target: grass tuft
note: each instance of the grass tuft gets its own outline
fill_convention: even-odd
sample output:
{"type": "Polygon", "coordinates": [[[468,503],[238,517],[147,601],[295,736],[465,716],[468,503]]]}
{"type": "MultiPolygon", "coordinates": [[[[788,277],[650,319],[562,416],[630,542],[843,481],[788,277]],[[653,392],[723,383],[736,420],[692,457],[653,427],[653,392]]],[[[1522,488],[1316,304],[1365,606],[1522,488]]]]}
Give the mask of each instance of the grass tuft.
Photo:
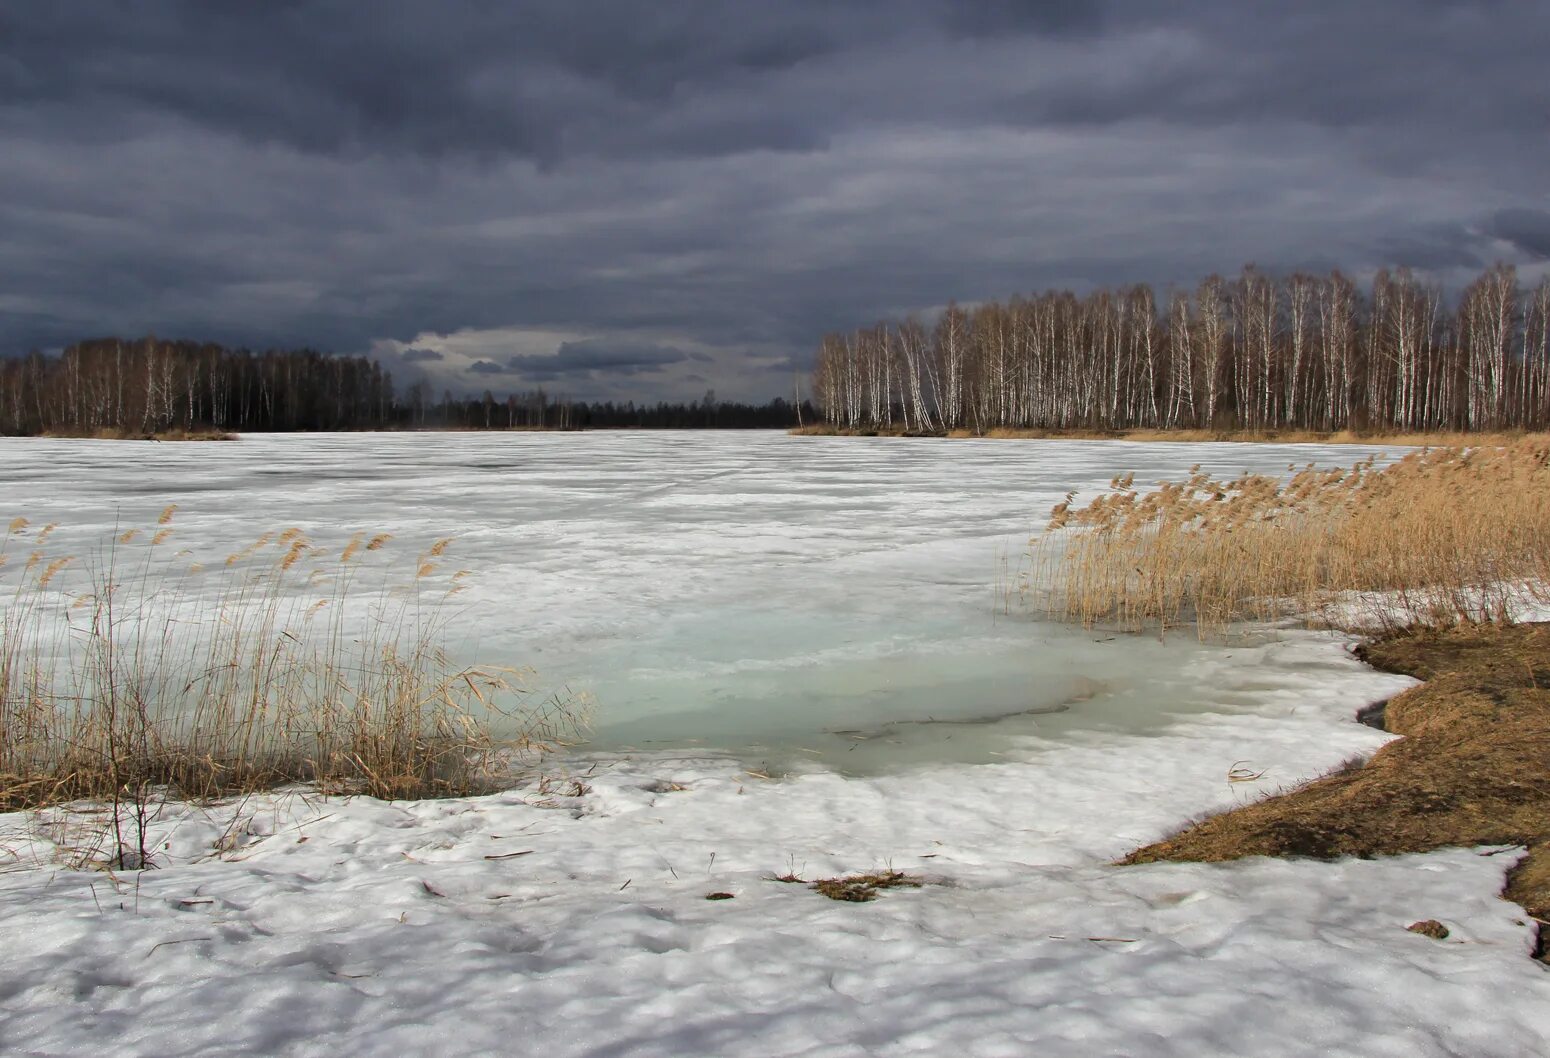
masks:
{"type": "MultiPolygon", "coordinates": [[[[446,585],[395,576],[386,561],[367,568],[347,556],[334,564],[296,529],[265,535],[207,576],[182,553],[156,548],[173,517],[169,506],[154,533],[115,533],[85,557],[37,550],[0,587],[0,810],[24,809],[79,800],[144,803],[149,795],[200,799],[306,782],[324,791],[404,798],[465,794],[492,788],[516,760],[578,735],[582,719],[571,701],[534,700],[521,669],[455,664],[443,648],[446,585]],[[369,569],[382,583],[363,583],[369,569]]],[[[18,517],[0,539],[0,554],[28,546],[28,521],[18,517]]],[[[377,551],[387,542],[384,534],[371,539],[377,551]]]]}
{"type": "MultiPolygon", "coordinates": [[[[900,871],[885,871],[850,875],[816,880],[810,884],[810,888],[833,900],[844,902],[871,902],[881,890],[901,888],[922,888],[923,882],[900,871]]],[[[785,881],[789,879],[781,878],[776,880],[785,881]]]]}

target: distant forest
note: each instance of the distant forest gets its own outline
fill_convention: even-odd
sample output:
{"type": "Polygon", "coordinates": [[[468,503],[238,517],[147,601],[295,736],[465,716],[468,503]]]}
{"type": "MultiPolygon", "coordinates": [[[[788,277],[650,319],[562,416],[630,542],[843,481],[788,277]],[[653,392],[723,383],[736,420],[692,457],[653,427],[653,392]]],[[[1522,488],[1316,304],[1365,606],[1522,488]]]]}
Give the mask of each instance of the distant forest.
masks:
{"type": "Polygon", "coordinates": [[[1543,429],[1550,425],[1550,277],[1525,292],[1511,266],[1496,265],[1449,302],[1440,288],[1405,269],[1378,272],[1365,293],[1341,273],[1274,278],[1251,267],[1232,280],[1212,275],[1191,291],[1173,291],[1162,304],[1146,284],[1089,293],[1049,292],[966,308],[950,305],[930,327],[910,318],[822,339],[813,391],[827,422],[838,427],[890,427],[923,432],[995,428],[1172,428],[1439,431],[1543,429]]]}
{"type": "MultiPolygon", "coordinates": [[[[396,393],[390,373],[369,357],[331,355],[312,350],[252,352],[187,341],[103,339],[76,343],[56,357],[35,353],[23,358],[0,359],[0,433],[11,435],[64,434],[147,434],[205,430],[251,432],[420,429],[749,428],[797,426],[799,408],[779,397],[762,406],[716,400],[713,393],[687,403],[586,402],[558,399],[540,389],[498,397],[487,391],[479,398],[455,397],[445,390],[438,398],[424,381],[396,393]]],[[[804,402],[801,420],[812,422],[818,413],[804,402]]]]}

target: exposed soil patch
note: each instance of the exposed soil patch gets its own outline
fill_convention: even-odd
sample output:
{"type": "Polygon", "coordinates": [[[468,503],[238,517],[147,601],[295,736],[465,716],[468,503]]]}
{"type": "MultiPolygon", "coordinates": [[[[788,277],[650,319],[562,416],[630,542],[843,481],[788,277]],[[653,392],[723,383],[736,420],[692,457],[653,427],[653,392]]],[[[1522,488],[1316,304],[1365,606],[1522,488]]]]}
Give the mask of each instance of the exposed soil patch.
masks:
{"type": "Polygon", "coordinates": [[[1408,931],[1428,937],[1435,940],[1445,940],[1450,936],[1450,932],[1446,926],[1435,920],[1428,919],[1414,923],[1407,927],[1408,931]]]}
{"type": "Polygon", "coordinates": [[[42,436],[53,438],[67,438],[109,440],[177,441],[232,441],[239,440],[238,434],[221,430],[209,429],[149,431],[104,428],[72,432],[53,430],[45,432],[42,436]]]}
{"type": "MultiPolygon", "coordinates": [[[[1405,631],[1369,642],[1358,653],[1372,666],[1428,681],[1393,698],[1383,712],[1383,728],[1406,737],[1386,745],[1363,766],[1344,768],[1292,791],[1191,825],[1175,836],[1135,851],[1120,862],[1220,861],[1255,855],[1326,858],[1414,853],[1448,846],[1525,845],[1530,852],[1510,874],[1504,896],[1522,905],[1543,927],[1550,918],[1550,623],[1405,631]]],[[[1539,954],[1543,959],[1550,929],[1543,929],[1539,954]]]]}
{"type": "Polygon", "coordinates": [[[1341,430],[1337,431],[1179,428],[1169,429],[1139,428],[1134,429],[1009,427],[995,427],[982,431],[964,429],[923,431],[905,429],[902,424],[845,427],[822,422],[790,428],[787,433],[800,436],[875,436],[960,439],[973,438],[1036,440],[1115,440],[1157,442],[1259,442],[1263,443],[1388,444],[1408,446],[1447,445],[1496,445],[1512,443],[1534,435],[1520,432],[1490,433],[1435,432],[1427,433],[1341,430]]]}

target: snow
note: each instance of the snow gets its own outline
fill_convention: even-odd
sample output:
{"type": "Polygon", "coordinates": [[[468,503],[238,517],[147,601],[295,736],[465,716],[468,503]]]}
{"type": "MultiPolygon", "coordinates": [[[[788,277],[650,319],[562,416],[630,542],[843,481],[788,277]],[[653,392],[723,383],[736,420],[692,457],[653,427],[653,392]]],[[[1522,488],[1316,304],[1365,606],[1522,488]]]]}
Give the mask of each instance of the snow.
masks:
{"type": "Polygon", "coordinates": [[[167,503],[177,502],[173,542],[214,571],[264,531],[299,526],[323,548],[342,549],[352,531],[389,532],[405,568],[438,538],[455,537],[445,569],[470,568],[451,626],[468,636],[453,651],[488,665],[533,667],[544,690],[567,689],[596,701],[596,746],[612,749],[668,744],[727,749],[778,770],[803,757],[858,771],[887,767],[893,758],[991,760],[1005,735],[1079,726],[1142,729],[1173,713],[1237,707],[1246,700],[1199,678],[1192,668],[1231,653],[1175,635],[1167,645],[1131,638],[1116,648],[1101,636],[1030,618],[1006,601],[1032,532],[1069,489],[1092,495],[1123,471],[1142,483],[1185,474],[1196,461],[1214,473],[1277,472],[1312,461],[1348,464],[1379,450],[1361,447],[972,441],[788,437],[781,433],[595,433],[576,434],[451,434],[251,435],[236,443],[171,444],[0,439],[0,515],[61,524],[50,542],[62,553],[87,553],[117,528],[152,525],[167,503]],[[947,732],[919,721],[1011,717],[996,729],[947,732]],[[882,754],[844,732],[888,735],[882,754]]]}
{"type": "MultiPolygon", "coordinates": [[[[1269,640],[1223,646],[1064,634],[1022,619],[991,622],[994,548],[1019,535],[1068,488],[1098,488],[1118,470],[1173,476],[1197,460],[1229,471],[1361,458],[1353,449],[990,443],[585,435],[573,438],[321,438],[256,438],[217,447],[0,444],[0,510],[80,525],[144,518],[182,482],[181,534],[217,550],[271,525],[305,520],[319,532],[382,527],[426,543],[456,525],[460,563],[481,568],[479,608],[522,597],[521,616],[483,634],[481,646],[543,647],[543,667],[625,657],[655,692],[706,678],[731,703],[742,671],[806,673],[813,694],[836,656],[904,659],[937,635],[950,637],[937,658],[1012,656],[1005,642],[1038,643],[1023,679],[1081,675],[1119,688],[1062,712],[996,724],[913,725],[982,739],[975,752],[913,752],[897,725],[866,768],[820,756],[773,781],[751,772],[750,741],[781,732],[758,717],[781,706],[766,695],[719,752],[678,739],[641,753],[608,741],[552,763],[544,779],[492,797],[402,804],[281,792],[214,806],[166,806],[152,824],[157,870],[113,875],[77,865],[102,820],[83,811],[0,816],[0,1053],[24,1055],[967,1055],[1538,1055],[1550,1030],[1550,976],[1527,956],[1533,933],[1520,909],[1497,896],[1517,851],[1476,849],[1372,861],[1111,866],[1112,859],[1192,818],[1281,788],[1375,749],[1389,736],[1353,722],[1354,712],[1411,682],[1360,667],[1337,637],[1288,630],[1269,640]],[[927,883],[854,905],[772,879],[893,868],[927,883]],[[811,634],[761,625],[738,667],[735,631],[698,650],[689,633],[763,609],[820,624],[811,634]],[[535,496],[496,474],[457,470],[508,445],[531,457],[535,496]],[[343,473],[350,452],[386,468],[367,482],[343,473]],[[1404,930],[1429,917],[1453,931],[1442,943],[1404,930]],[[312,486],[308,474],[333,466],[334,481],[312,486]],[[1149,675],[1175,690],[1147,695],[1149,675]],[[1182,703],[1191,685],[1209,704],[1182,703]]],[[[901,681],[924,699],[930,665],[901,681]]],[[[842,721],[888,722],[879,710],[842,721]]],[[[635,722],[661,713],[630,703],[635,722]]]]}

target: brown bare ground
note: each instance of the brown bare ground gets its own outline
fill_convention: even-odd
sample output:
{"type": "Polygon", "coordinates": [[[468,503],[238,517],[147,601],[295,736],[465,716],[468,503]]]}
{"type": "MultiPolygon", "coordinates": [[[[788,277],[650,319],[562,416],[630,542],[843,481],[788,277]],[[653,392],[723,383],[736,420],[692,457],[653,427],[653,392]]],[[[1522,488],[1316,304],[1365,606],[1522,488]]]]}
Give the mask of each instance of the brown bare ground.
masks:
{"type": "Polygon", "coordinates": [[[982,433],[961,429],[948,432],[917,433],[905,431],[902,426],[847,428],[820,423],[790,429],[787,433],[800,436],[925,436],[958,439],[978,438],[1030,440],[1115,440],[1157,442],[1240,442],[1255,443],[1386,444],[1398,446],[1503,445],[1536,438],[1550,440],[1550,435],[1539,433],[1468,433],[1446,432],[1424,433],[1341,430],[1333,432],[1303,430],[1169,429],[1027,428],[997,427],[982,433]]]}
{"type": "Polygon", "coordinates": [[[47,431],[41,436],[59,439],[65,438],[107,440],[128,440],[177,442],[182,441],[239,441],[239,434],[218,430],[185,430],[179,429],[154,432],[104,428],[77,432],[63,431],[47,431]]]}
{"type": "Polygon", "coordinates": [[[907,433],[902,426],[892,427],[888,426],[868,427],[840,427],[824,424],[809,424],[788,429],[787,434],[795,436],[914,436],[943,437],[941,433],[927,433],[923,434],[907,433]]]}
{"type": "MultiPolygon", "coordinates": [[[[1371,641],[1360,650],[1364,659],[1379,669],[1416,676],[1426,682],[1397,696],[1385,707],[1385,728],[1404,737],[1386,745],[1364,765],[1347,767],[1290,792],[1204,820],[1163,841],[1136,850],[1122,860],[1125,865],[1161,861],[1224,861],[1248,856],[1305,857],[1374,856],[1421,852],[1448,846],[1524,845],[1530,852],[1510,874],[1504,897],[1522,905],[1543,927],[1550,918],[1550,623],[1515,625],[1463,625],[1440,630],[1412,629],[1371,641]]],[[[1545,957],[1550,928],[1541,933],[1540,956],[1545,957]]]]}
{"type": "MultiPolygon", "coordinates": [[[[1344,430],[1331,432],[1306,430],[1135,429],[1114,431],[1092,430],[1040,430],[996,428],[981,436],[1010,439],[1103,439],[1154,442],[1205,442],[1300,443],[1414,446],[1502,445],[1548,435],[1524,433],[1394,432],[1344,430]]],[[[948,436],[959,437],[977,436],[965,431],[956,431],[948,436]]]]}

